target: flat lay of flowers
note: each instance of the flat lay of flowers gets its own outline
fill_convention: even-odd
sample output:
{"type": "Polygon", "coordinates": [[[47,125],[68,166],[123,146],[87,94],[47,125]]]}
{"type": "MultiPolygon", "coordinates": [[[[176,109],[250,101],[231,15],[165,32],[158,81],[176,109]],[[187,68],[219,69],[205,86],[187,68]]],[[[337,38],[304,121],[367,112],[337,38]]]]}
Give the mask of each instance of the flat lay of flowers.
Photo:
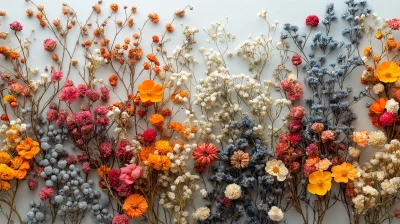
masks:
{"type": "Polygon", "coordinates": [[[313,7],[313,13],[294,22],[279,21],[264,8],[251,15],[261,29],[256,36],[250,33],[247,39],[238,38],[234,32],[233,14],[215,23],[201,17],[203,29],[188,25],[195,6],[181,5],[167,15],[157,12],[160,6],[154,5],[154,11],[144,11],[139,7],[113,2],[93,1],[86,18],[82,8],[65,3],[50,7],[38,0],[24,0],[25,9],[19,14],[7,12],[7,5],[0,5],[0,201],[1,223],[68,223],[73,224],[88,223],[121,224],[136,223],[159,224],[200,224],[231,223],[266,224],[289,223],[324,224],[333,215],[345,217],[347,223],[400,223],[400,112],[400,18],[387,18],[372,9],[366,0],[349,0],[327,4],[325,8],[313,7]],[[40,49],[42,56],[38,62],[36,49],[40,49]],[[33,200],[24,200],[25,195],[32,195],[33,200]],[[364,115],[369,121],[357,119],[364,115]]]}

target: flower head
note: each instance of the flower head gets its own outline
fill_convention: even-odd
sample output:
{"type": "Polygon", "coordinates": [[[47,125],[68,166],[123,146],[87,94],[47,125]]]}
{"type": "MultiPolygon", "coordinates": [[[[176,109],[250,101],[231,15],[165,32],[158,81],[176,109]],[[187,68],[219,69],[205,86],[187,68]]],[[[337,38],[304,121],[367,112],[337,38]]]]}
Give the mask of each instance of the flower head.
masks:
{"type": "Polygon", "coordinates": [[[396,18],[393,18],[388,21],[388,26],[393,30],[399,30],[400,28],[400,19],[396,18]]]}
{"type": "Polygon", "coordinates": [[[145,198],[142,195],[138,194],[131,194],[133,195],[128,195],[130,196],[126,198],[123,205],[123,210],[128,217],[132,218],[136,218],[141,216],[147,211],[148,207],[148,205],[145,198]]]}
{"type": "Polygon", "coordinates": [[[127,184],[133,184],[135,180],[142,176],[143,171],[142,167],[135,164],[130,164],[125,167],[121,168],[121,174],[119,178],[119,179],[124,181],[127,184]]]}
{"type": "Polygon", "coordinates": [[[34,158],[39,151],[40,151],[39,144],[38,142],[34,141],[30,138],[28,138],[26,139],[21,141],[17,147],[17,151],[20,156],[25,159],[30,159],[34,158]]]}
{"type": "Polygon", "coordinates": [[[239,169],[247,167],[249,163],[249,154],[244,152],[240,150],[234,152],[230,159],[232,165],[237,168],[239,169]]]}
{"type": "Polygon", "coordinates": [[[193,152],[193,156],[194,160],[196,160],[197,163],[204,166],[212,164],[218,157],[218,148],[213,144],[209,143],[206,143],[199,145],[195,148],[193,152]]]}
{"type": "Polygon", "coordinates": [[[331,188],[331,181],[332,177],[330,172],[324,171],[315,171],[309,175],[309,185],[308,183],[307,189],[310,193],[319,195],[321,196],[326,194],[331,188]]]}
{"type": "Polygon", "coordinates": [[[317,27],[319,23],[319,19],[318,16],[314,15],[309,15],[308,17],[307,15],[306,21],[306,25],[312,27],[317,27]]]}
{"type": "Polygon", "coordinates": [[[241,187],[239,185],[235,184],[229,184],[226,188],[224,192],[225,196],[228,198],[232,200],[239,199],[241,196],[241,187]]]}
{"type": "Polygon", "coordinates": [[[56,48],[57,46],[57,42],[55,40],[51,39],[45,39],[44,42],[44,50],[49,52],[53,52],[56,48]]]}
{"type": "Polygon", "coordinates": [[[272,220],[277,222],[281,221],[284,217],[284,214],[281,209],[275,206],[272,206],[270,210],[268,212],[268,217],[272,220]]]}
{"type": "Polygon", "coordinates": [[[153,83],[155,82],[151,80],[145,80],[145,81],[141,83],[138,87],[139,95],[142,102],[148,102],[146,101],[156,102],[160,102],[162,99],[162,95],[164,91],[163,87],[161,85],[153,83]]]}
{"type": "Polygon", "coordinates": [[[370,110],[371,110],[377,114],[381,114],[385,110],[386,104],[388,100],[388,98],[381,98],[377,100],[370,106],[370,110]]]}
{"type": "Polygon", "coordinates": [[[357,132],[353,132],[353,140],[357,145],[361,147],[365,147],[367,144],[368,136],[368,132],[364,130],[357,132]]]}
{"type": "Polygon", "coordinates": [[[14,31],[22,31],[23,27],[20,22],[16,21],[14,21],[14,22],[10,24],[10,29],[14,31]]]}
{"type": "Polygon", "coordinates": [[[350,180],[354,180],[357,176],[357,169],[352,166],[351,164],[345,162],[340,165],[337,165],[332,167],[332,175],[331,175],[337,183],[346,183],[350,180]]]}
{"type": "Polygon", "coordinates": [[[286,178],[287,173],[288,175],[288,170],[285,165],[281,160],[276,160],[275,159],[268,161],[266,164],[265,171],[269,174],[277,177],[278,181],[284,181],[286,178]]]}
{"type": "Polygon", "coordinates": [[[293,55],[291,60],[293,65],[296,66],[298,66],[302,64],[302,60],[300,55],[296,54],[294,55],[293,55]]]}
{"type": "Polygon", "coordinates": [[[397,63],[393,62],[383,62],[383,63],[379,65],[376,69],[376,73],[375,76],[381,81],[385,83],[391,83],[396,81],[400,76],[400,67],[397,63]]]}

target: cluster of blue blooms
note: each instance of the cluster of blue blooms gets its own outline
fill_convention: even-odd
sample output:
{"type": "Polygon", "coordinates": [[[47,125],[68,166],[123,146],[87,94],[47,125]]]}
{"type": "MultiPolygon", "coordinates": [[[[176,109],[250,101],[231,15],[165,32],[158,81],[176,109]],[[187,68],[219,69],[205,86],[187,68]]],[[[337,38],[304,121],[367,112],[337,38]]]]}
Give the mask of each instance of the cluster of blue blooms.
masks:
{"type": "Polygon", "coordinates": [[[110,223],[113,216],[107,211],[108,203],[108,199],[103,200],[100,191],[94,190],[94,180],[87,181],[81,169],[75,164],[76,160],[73,162],[68,161],[69,151],[64,147],[63,143],[67,138],[67,130],[48,123],[45,119],[41,119],[40,125],[36,127],[41,139],[40,146],[45,158],[41,159],[37,158],[38,165],[44,169],[40,172],[40,176],[45,182],[45,187],[52,190],[52,194],[45,198],[41,195],[42,202],[38,203],[30,202],[30,209],[24,222],[28,224],[41,223],[51,218],[46,208],[45,203],[48,199],[50,206],[53,221],[57,217],[65,222],[72,223],[80,223],[88,209],[90,209],[92,216],[96,219],[96,223],[110,223]]]}
{"type": "Polygon", "coordinates": [[[343,134],[342,144],[350,144],[349,136],[351,136],[354,129],[352,122],[356,119],[356,115],[350,107],[365,96],[367,90],[362,90],[358,93],[353,93],[353,88],[349,86],[345,86],[345,81],[357,67],[363,65],[363,62],[357,53],[357,47],[362,36],[360,24],[360,16],[371,12],[366,7],[366,1],[361,1],[349,0],[344,3],[348,6],[342,17],[350,25],[342,31],[343,35],[348,38],[348,41],[338,41],[334,37],[329,35],[332,26],[337,19],[334,10],[334,4],[328,4],[325,11],[325,15],[321,22],[325,29],[325,33],[318,31],[309,39],[312,29],[310,29],[308,36],[306,33],[300,34],[297,26],[289,24],[284,24],[284,31],[280,37],[285,40],[290,38],[299,50],[301,56],[305,62],[302,67],[306,74],[305,83],[309,86],[313,96],[305,100],[311,111],[307,115],[305,138],[311,143],[315,141],[310,128],[314,122],[323,123],[326,130],[333,130],[336,136],[343,134]]]}
{"type": "Polygon", "coordinates": [[[229,128],[232,136],[238,136],[232,138],[233,143],[228,145],[227,148],[219,151],[219,162],[218,166],[212,168],[212,175],[207,179],[212,183],[213,189],[206,195],[207,206],[211,208],[211,214],[207,221],[199,221],[199,223],[217,223],[221,222],[258,224],[259,223],[271,223],[267,213],[270,208],[279,204],[282,198],[283,186],[283,182],[278,182],[276,178],[266,173],[265,168],[266,163],[273,155],[273,151],[267,148],[266,143],[253,133],[253,129],[255,126],[253,119],[247,115],[243,115],[241,122],[236,121],[232,122],[229,128]],[[249,162],[247,166],[243,168],[238,168],[232,165],[230,158],[238,149],[249,154],[249,162]],[[240,186],[241,190],[241,197],[235,200],[231,200],[224,196],[225,187],[230,184],[236,184],[240,186]]]}

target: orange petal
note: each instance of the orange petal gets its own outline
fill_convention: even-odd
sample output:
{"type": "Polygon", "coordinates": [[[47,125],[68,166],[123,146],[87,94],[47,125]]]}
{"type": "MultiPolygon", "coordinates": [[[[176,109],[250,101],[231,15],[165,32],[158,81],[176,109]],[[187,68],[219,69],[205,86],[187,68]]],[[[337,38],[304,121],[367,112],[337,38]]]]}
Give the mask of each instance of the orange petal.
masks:
{"type": "Polygon", "coordinates": [[[145,92],[152,89],[154,85],[154,82],[151,80],[146,80],[142,82],[138,87],[139,92],[145,92]]]}
{"type": "Polygon", "coordinates": [[[162,99],[162,95],[153,95],[148,99],[152,102],[160,102],[162,99]]]}
{"type": "Polygon", "coordinates": [[[153,86],[152,89],[153,94],[160,95],[164,92],[164,90],[162,86],[158,84],[157,84],[153,86]]]}
{"type": "Polygon", "coordinates": [[[142,102],[146,102],[150,100],[151,99],[148,94],[144,93],[145,94],[140,94],[139,96],[142,102]]]}

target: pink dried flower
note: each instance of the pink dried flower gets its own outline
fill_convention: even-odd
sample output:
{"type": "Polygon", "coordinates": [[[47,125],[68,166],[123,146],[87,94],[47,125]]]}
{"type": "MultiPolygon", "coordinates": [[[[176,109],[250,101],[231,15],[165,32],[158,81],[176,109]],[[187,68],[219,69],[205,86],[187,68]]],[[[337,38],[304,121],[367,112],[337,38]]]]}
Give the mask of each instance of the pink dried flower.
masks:
{"type": "Polygon", "coordinates": [[[49,122],[53,122],[57,119],[58,111],[54,109],[49,109],[49,110],[46,114],[46,118],[49,122]]]}
{"type": "Polygon", "coordinates": [[[102,115],[102,116],[106,115],[109,111],[107,108],[101,105],[97,106],[94,108],[94,113],[98,115],[102,115]]]}
{"type": "Polygon", "coordinates": [[[68,79],[65,80],[67,81],[65,81],[63,86],[66,87],[70,86],[74,86],[74,84],[72,80],[68,79]]]}
{"type": "Polygon", "coordinates": [[[118,189],[118,188],[120,185],[120,180],[119,178],[120,174],[120,170],[118,169],[111,169],[108,174],[108,178],[110,185],[114,190],[118,189]]]}
{"type": "Polygon", "coordinates": [[[14,31],[22,31],[23,27],[21,23],[17,21],[15,21],[10,24],[10,29],[12,29],[14,31]]]}
{"type": "Polygon", "coordinates": [[[124,182],[121,182],[120,186],[116,189],[116,190],[118,194],[119,195],[123,197],[127,197],[131,194],[132,194],[134,189],[133,187],[129,185],[124,182]]]}
{"type": "Polygon", "coordinates": [[[90,167],[90,163],[89,162],[86,162],[82,163],[82,171],[86,174],[88,174],[90,172],[91,168],[90,167]]]}
{"type": "Polygon", "coordinates": [[[316,122],[314,123],[313,123],[311,127],[311,131],[314,133],[319,133],[323,131],[324,129],[324,124],[316,122]]]}
{"type": "Polygon", "coordinates": [[[76,124],[77,122],[78,126],[82,126],[93,123],[93,116],[91,112],[89,111],[80,111],[76,116],[76,124]]]}
{"type": "Polygon", "coordinates": [[[80,91],[80,95],[82,98],[85,94],[87,89],[87,85],[85,84],[79,84],[78,87],[79,93],[80,91]]]}
{"type": "Polygon", "coordinates": [[[94,89],[88,89],[87,91],[86,89],[85,95],[90,101],[95,102],[100,99],[100,93],[94,89]]]}
{"type": "Polygon", "coordinates": [[[310,166],[304,165],[303,170],[304,175],[307,179],[309,176],[309,175],[315,171],[316,171],[316,169],[314,165],[312,166],[310,166]]]}
{"type": "Polygon", "coordinates": [[[57,42],[55,40],[49,39],[45,39],[44,42],[44,50],[49,52],[53,52],[56,48],[57,46],[57,42]]]}
{"type": "Polygon", "coordinates": [[[314,15],[309,15],[308,17],[307,15],[306,21],[306,25],[312,27],[317,27],[319,23],[319,19],[318,16],[314,15]]]}
{"type": "Polygon", "coordinates": [[[290,114],[289,114],[291,119],[296,120],[301,120],[305,115],[304,107],[300,106],[297,106],[290,109],[290,114]]]}
{"type": "Polygon", "coordinates": [[[119,179],[124,181],[125,183],[129,185],[133,184],[135,180],[139,178],[143,174],[143,170],[141,166],[137,166],[136,164],[130,164],[125,167],[121,168],[121,175],[119,178],[119,179]]]}
{"type": "Polygon", "coordinates": [[[53,82],[57,82],[61,81],[61,80],[63,76],[63,72],[61,70],[55,69],[52,72],[51,77],[51,81],[53,82]]]}
{"type": "Polygon", "coordinates": [[[29,189],[32,190],[36,189],[38,186],[38,181],[35,180],[31,178],[30,177],[27,181],[29,189]]]}
{"type": "Polygon", "coordinates": [[[96,122],[98,124],[104,126],[108,126],[109,124],[109,118],[107,117],[101,117],[97,119],[96,122]]]}
{"type": "Polygon", "coordinates": [[[14,83],[10,85],[9,84],[9,89],[13,94],[18,95],[23,93],[23,92],[26,88],[21,84],[16,82],[14,83]]]}
{"type": "Polygon", "coordinates": [[[294,162],[292,164],[291,162],[289,169],[291,174],[292,173],[296,173],[300,171],[301,166],[299,162],[294,162]]]}
{"type": "Polygon", "coordinates": [[[327,143],[326,142],[335,140],[336,137],[335,136],[334,132],[331,130],[326,130],[328,131],[323,131],[321,134],[321,139],[323,143],[327,143]]]}
{"type": "Polygon", "coordinates": [[[119,214],[115,216],[114,216],[112,220],[112,224],[128,224],[129,222],[129,217],[125,214],[119,214]]]}
{"type": "Polygon", "coordinates": [[[62,101],[65,101],[69,103],[70,104],[76,102],[80,95],[79,91],[76,87],[72,86],[67,86],[62,89],[59,95],[59,99],[62,101]]]}
{"type": "Polygon", "coordinates": [[[317,143],[313,143],[309,145],[308,145],[306,149],[306,155],[309,157],[313,157],[318,156],[320,155],[320,151],[317,143]]]}
{"type": "Polygon", "coordinates": [[[110,142],[103,142],[100,147],[100,152],[102,157],[106,159],[110,157],[112,153],[112,148],[111,150],[112,143],[110,142]]]}
{"type": "Polygon", "coordinates": [[[300,122],[296,121],[289,121],[287,124],[288,128],[290,132],[295,132],[300,131],[302,127],[300,122]]]}
{"type": "Polygon", "coordinates": [[[131,145],[129,141],[120,141],[119,145],[118,146],[115,151],[115,154],[117,158],[125,159],[123,160],[126,161],[130,161],[132,159],[133,155],[131,151],[127,151],[126,148],[127,146],[131,145]]]}
{"type": "Polygon", "coordinates": [[[392,113],[388,112],[384,112],[379,118],[379,122],[380,121],[382,126],[390,126],[394,124],[395,119],[395,115],[392,113]]]}
{"type": "Polygon", "coordinates": [[[157,132],[153,129],[148,129],[144,131],[143,134],[143,140],[148,143],[152,143],[154,140],[155,142],[155,140],[157,136],[157,132]]]}
{"type": "Polygon", "coordinates": [[[105,86],[101,86],[103,87],[100,87],[101,97],[102,101],[107,102],[108,102],[108,101],[110,98],[109,94],[110,90],[105,86]]]}
{"type": "Polygon", "coordinates": [[[75,164],[77,161],[76,157],[72,155],[68,155],[67,159],[66,157],[67,165],[75,164]]]}
{"type": "Polygon", "coordinates": [[[388,23],[388,26],[393,30],[399,30],[400,28],[400,19],[396,18],[392,18],[394,19],[390,19],[388,23]]]}
{"type": "Polygon", "coordinates": [[[44,201],[45,201],[54,196],[54,189],[50,187],[45,187],[43,188],[42,188],[39,194],[40,199],[44,201]]]}
{"type": "Polygon", "coordinates": [[[88,124],[90,125],[84,125],[81,129],[82,137],[86,139],[88,139],[94,131],[94,125],[92,124],[88,124]]]}

